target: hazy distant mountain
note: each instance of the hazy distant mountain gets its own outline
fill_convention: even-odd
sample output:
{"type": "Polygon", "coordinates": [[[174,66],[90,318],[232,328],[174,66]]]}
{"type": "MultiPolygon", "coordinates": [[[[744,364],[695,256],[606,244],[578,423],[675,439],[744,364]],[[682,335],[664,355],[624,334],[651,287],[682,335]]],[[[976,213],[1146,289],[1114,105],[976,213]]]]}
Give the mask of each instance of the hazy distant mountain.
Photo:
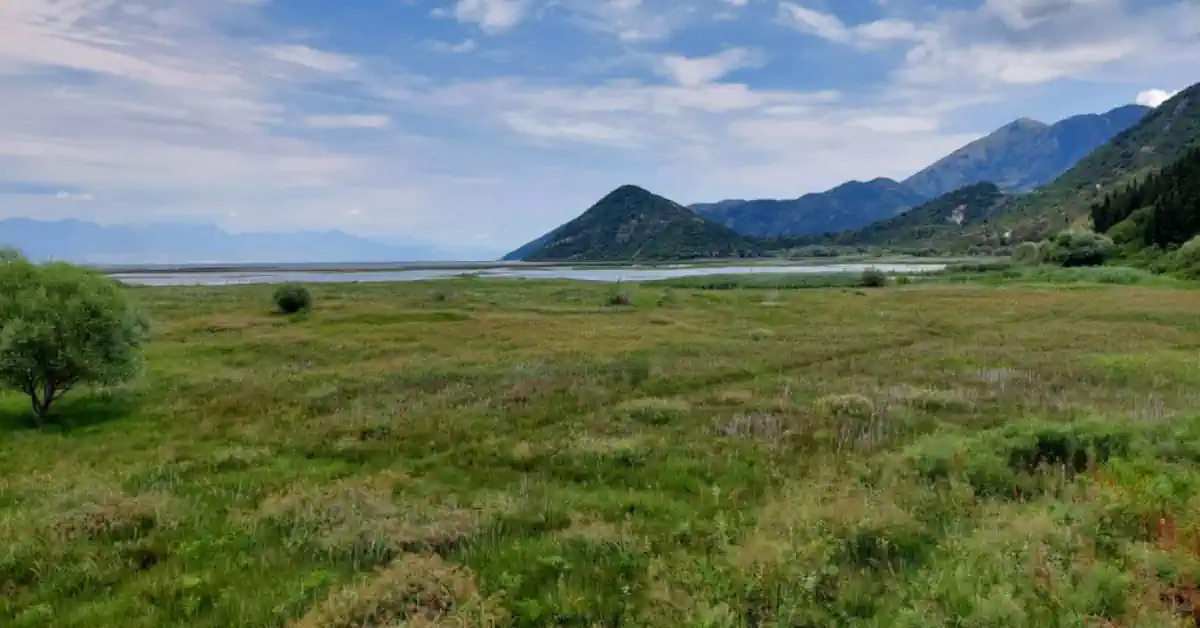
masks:
{"type": "Polygon", "coordinates": [[[926,200],[925,196],[898,182],[885,178],[878,178],[867,182],[851,181],[825,192],[809,194],[790,200],[728,200],[715,203],[703,203],[690,206],[692,210],[743,235],[760,237],[801,236],[853,229],[895,216],[907,209],[926,200]]]}
{"type": "Polygon", "coordinates": [[[1051,125],[1027,118],[1017,120],[980,139],[961,148],[904,181],[912,189],[928,198],[934,198],[972,184],[986,181],[995,183],[1000,189],[1009,192],[1028,191],[1051,182],[1090,153],[1144,118],[1151,108],[1131,104],[1102,114],[1077,115],[1051,125]]]}
{"type": "Polygon", "coordinates": [[[636,186],[625,185],[611,192],[578,217],[509,254],[505,259],[519,259],[529,261],[640,261],[735,257],[758,254],[756,247],[731,230],[696,214],[681,205],[636,186]]]}
{"type": "Polygon", "coordinates": [[[102,225],[73,219],[54,221],[14,218],[0,221],[0,246],[11,246],[38,260],[57,259],[91,264],[188,263],[252,263],[440,261],[462,259],[465,252],[412,240],[398,240],[393,244],[355,236],[339,231],[280,233],[229,233],[213,225],[178,223],[158,223],[142,225],[102,225]]]}

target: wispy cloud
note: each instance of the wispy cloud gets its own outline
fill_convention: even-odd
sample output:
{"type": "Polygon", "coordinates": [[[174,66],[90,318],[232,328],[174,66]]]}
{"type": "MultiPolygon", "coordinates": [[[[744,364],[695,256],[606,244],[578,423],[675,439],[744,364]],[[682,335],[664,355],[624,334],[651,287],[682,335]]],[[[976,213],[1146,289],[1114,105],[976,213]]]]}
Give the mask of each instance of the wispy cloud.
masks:
{"type": "Polygon", "coordinates": [[[390,126],[392,121],[390,117],[385,115],[313,115],[304,118],[304,124],[311,128],[369,128],[378,129],[390,126]]]}

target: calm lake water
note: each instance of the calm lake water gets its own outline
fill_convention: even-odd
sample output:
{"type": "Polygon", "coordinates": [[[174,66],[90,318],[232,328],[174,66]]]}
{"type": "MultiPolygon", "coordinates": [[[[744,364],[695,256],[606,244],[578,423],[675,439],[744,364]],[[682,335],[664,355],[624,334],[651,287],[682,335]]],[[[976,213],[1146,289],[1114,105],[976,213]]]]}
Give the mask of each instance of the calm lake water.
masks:
{"type": "Polygon", "coordinates": [[[527,268],[497,267],[469,269],[457,268],[401,270],[375,270],[346,272],[274,270],[255,271],[157,272],[132,273],[112,272],[109,276],[131,285],[164,286],[266,284],[291,282],[312,283],[409,282],[467,275],[489,278],[563,279],[606,282],[627,281],[649,281],[689,276],[771,273],[797,274],[804,273],[821,274],[857,272],[873,267],[885,272],[910,274],[937,271],[945,268],[945,264],[916,264],[888,263],[875,264],[853,263],[853,264],[749,266],[608,267],[604,268],[556,267],[527,268]]]}

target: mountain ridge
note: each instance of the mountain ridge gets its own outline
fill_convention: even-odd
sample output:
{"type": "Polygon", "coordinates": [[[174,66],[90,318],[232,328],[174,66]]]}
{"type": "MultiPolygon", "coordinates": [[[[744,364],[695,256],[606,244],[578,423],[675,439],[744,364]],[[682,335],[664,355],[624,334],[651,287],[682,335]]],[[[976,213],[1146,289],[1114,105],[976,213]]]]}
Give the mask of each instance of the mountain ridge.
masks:
{"type": "Polygon", "coordinates": [[[987,181],[992,182],[1005,192],[1026,192],[1049,183],[1115,136],[1136,124],[1153,110],[1140,105],[1125,105],[1101,114],[1092,113],[1070,116],[1050,125],[1030,118],[1020,118],[1001,127],[987,136],[971,142],[905,179],[903,183],[931,199],[972,184],[987,181]]]}
{"type": "Polygon", "coordinates": [[[761,199],[745,201],[729,199],[713,203],[699,203],[688,206],[696,213],[725,226],[742,235],[756,237],[804,236],[859,227],[894,215],[926,199],[901,183],[884,177],[878,177],[867,181],[852,180],[825,191],[787,200],[761,199]]]}

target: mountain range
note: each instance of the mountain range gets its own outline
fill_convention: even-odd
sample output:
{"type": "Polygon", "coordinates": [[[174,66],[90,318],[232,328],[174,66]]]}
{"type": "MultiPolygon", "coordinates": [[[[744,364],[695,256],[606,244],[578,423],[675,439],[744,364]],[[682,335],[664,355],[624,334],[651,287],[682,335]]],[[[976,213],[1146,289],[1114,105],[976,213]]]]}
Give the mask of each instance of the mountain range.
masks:
{"type": "Polygon", "coordinates": [[[451,248],[400,238],[385,242],[360,237],[337,231],[281,233],[229,233],[213,225],[184,223],[156,223],[141,225],[102,225],[73,219],[53,221],[13,218],[0,221],[0,245],[16,248],[34,260],[62,260],[91,264],[145,264],[307,262],[315,263],[429,261],[477,259],[494,259],[494,252],[451,248]]]}
{"type": "Polygon", "coordinates": [[[824,192],[808,194],[792,200],[728,200],[690,205],[690,209],[747,236],[765,237],[802,236],[850,230],[890,218],[922,203],[965,186],[985,181],[994,183],[1005,192],[1024,192],[1050,182],[1092,151],[1141,120],[1152,109],[1137,105],[1127,105],[1104,113],[1072,116],[1051,125],[1026,118],[1017,120],[959,149],[901,182],[881,177],[867,182],[851,181],[824,192]]]}
{"type": "Polygon", "coordinates": [[[626,197],[620,212],[589,212],[512,252],[506,259],[634,259],[678,259],[672,243],[645,232],[634,247],[626,234],[632,217],[648,218],[637,204],[652,196],[656,207],[672,207],[672,212],[651,211],[658,233],[681,233],[671,222],[689,225],[686,241],[686,255],[699,251],[732,248],[742,255],[806,243],[908,246],[933,246],[960,251],[975,245],[997,246],[1043,237],[1059,229],[1088,220],[1094,203],[1105,195],[1181,158],[1187,150],[1200,144],[1200,84],[1183,91],[1155,109],[1137,106],[1120,107],[1104,114],[1073,116],[1050,126],[1028,119],[1018,120],[966,146],[902,182],[886,179],[846,183],[826,192],[806,195],[792,200],[730,200],[690,205],[691,215],[678,212],[679,205],[633,186],[640,194],[626,197]],[[571,249],[568,258],[562,244],[587,242],[571,249]],[[730,238],[744,235],[745,247],[730,238]],[[714,239],[708,246],[701,240],[710,234],[714,239]]]}

